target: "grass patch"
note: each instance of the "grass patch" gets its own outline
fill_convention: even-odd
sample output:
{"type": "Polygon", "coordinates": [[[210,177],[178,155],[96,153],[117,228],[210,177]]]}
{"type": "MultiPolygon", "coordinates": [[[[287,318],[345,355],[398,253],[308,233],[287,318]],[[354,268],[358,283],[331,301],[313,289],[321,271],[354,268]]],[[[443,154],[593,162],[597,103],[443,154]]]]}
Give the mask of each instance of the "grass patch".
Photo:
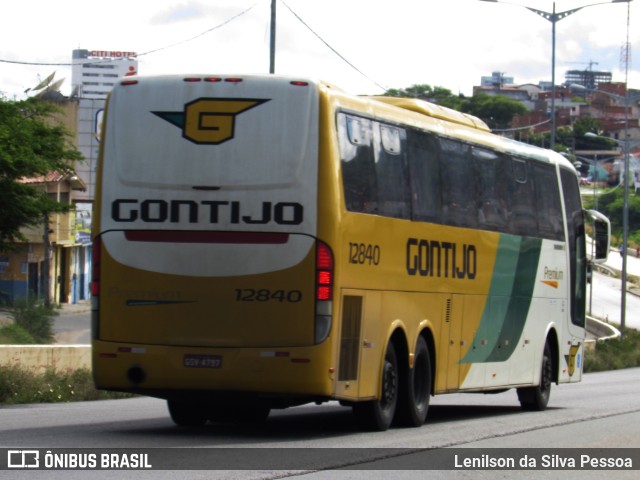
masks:
{"type": "Polygon", "coordinates": [[[42,374],[38,374],[17,366],[0,366],[0,404],[48,403],[128,398],[134,395],[114,392],[108,392],[95,389],[91,372],[88,368],[59,372],[51,369],[42,374]]]}
{"type": "Polygon", "coordinates": [[[13,305],[5,309],[13,321],[13,322],[0,328],[0,344],[52,344],[54,339],[53,328],[53,318],[59,314],[56,310],[50,307],[46,307],[41,300],[30,298],[19,298],[14,300],[13,305]]]}
{"type": "Polygon", "coordinates": [[[633,329],[626,329],[623,336],[615,339],[601,340],[596,341],[595,350],[585,352],[585,357],[584,370],[586,373],[631,368],[640,366],[640,331],[633,329]]]}
{"type": "Polygon", "coordinates": [[[17,324],[13,323],[0,327],[0,344],[13,345],[28,345],[37,343],[31,334],[17,324]]]}

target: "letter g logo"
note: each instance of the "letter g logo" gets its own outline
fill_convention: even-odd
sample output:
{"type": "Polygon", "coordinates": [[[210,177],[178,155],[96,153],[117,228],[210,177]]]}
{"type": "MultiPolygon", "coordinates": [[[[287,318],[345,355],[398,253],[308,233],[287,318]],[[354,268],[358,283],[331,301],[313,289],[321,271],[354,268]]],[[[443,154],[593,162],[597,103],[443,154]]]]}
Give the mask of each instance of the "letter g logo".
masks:
{"type": "Polygon", "coordinates": [[[235,121],[237,115],[268,101],[263,99],[200,98],[185,105],[183,112],[151,112],[183,130],[183,137],[197,144],[210,144],[215,145],[220,144],[233,138],[235,131],[235,121]]]}

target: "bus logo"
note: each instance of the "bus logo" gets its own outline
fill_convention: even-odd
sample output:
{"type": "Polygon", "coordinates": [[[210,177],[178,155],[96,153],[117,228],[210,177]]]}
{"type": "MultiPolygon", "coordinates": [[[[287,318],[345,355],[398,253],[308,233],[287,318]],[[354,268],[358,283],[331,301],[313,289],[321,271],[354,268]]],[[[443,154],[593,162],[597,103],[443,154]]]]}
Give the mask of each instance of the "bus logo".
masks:
{"type": "Polygon", "coordinates": [[[268,101],[264,99],[201,98],[185,104],[183,112],[164,112],[156,111],[152,113],[182,130],[184,138],[196,144],[202,144],[217,145],[234,138],[236,116],[268,101]]]}

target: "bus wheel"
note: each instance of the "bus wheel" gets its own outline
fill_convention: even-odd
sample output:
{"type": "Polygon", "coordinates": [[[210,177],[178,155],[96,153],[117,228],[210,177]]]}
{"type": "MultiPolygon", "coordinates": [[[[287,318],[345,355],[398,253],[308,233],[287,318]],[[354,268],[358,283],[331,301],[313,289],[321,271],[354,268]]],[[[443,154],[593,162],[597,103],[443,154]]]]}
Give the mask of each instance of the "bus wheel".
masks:
{"type": "Polygon", "coordinates": [[[550,396],[553,377],[553,364],[551,356],[551,349],[547,341],[543,354],[540,381],[538,386],[521,388],[517,389],[518,397],[523,409],[529,411],[541,411],[545,410],[548,404],[550,396]]]}
{"type": "Polygon", "coordinates": [[[416,347],[414,359],[414,368],[408,369],[405,382],[401,387],[398,408],[396,415],[397,424],[402,426],[417,427],[422,425],[425,421],[429,405],[431,390],[431,361],[427,343],[421,335],[418,340],[416,347]]]}
{"type": "Polygon", "coordinates": [[[383,431],[389,428],[394,417],[398,400],[399,378],[399,374],[397,358],[393,344],[389,342],[385,355],[381,381],[381,394],[380,399],[372,401],[355,403],[353,406],[353,411],[357,421],[362,427],[368,430],[379,431],[383,431]]]}
{"type": "Polygon", "coordinates": [[[170,415],[174,423],[179,426],[202,426],[208,421],[208,413],[206,405],[196,404],[198,403],[181,402],[173,400],[168,400],[168,407],[170,415]]]}

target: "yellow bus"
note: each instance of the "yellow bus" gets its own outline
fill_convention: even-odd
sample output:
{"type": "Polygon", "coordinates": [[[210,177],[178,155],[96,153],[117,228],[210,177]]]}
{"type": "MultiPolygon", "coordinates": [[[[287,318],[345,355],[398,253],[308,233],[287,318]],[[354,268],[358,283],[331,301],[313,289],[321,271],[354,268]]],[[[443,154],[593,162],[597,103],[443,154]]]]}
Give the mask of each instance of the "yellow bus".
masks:
{"type": "Polygon", "coordinates": [[[321,81],[280,76],[173,75],[126,78],[115,87],[107,103],[99,163],[93,227],[93,371],[97,388],[166,398],[172,420],[179,425],[200,425],[210,421],[262,421],[274,409],[333,400],[351,408],[362,427],[382,431],[393,425],[423,425],[431,396],[452,392],[490,392],[514,388],[524,409],[545,409],[552,384],[581,380],[585,332],[585,289],[588,262],[605,258],[609,240],[608,219],[596,214],[596,255],[589,255],[585,241],[585,220],[575,168],[561,155],[493,135],[480,119],[419,100],[353,96],[321,81]]]}

